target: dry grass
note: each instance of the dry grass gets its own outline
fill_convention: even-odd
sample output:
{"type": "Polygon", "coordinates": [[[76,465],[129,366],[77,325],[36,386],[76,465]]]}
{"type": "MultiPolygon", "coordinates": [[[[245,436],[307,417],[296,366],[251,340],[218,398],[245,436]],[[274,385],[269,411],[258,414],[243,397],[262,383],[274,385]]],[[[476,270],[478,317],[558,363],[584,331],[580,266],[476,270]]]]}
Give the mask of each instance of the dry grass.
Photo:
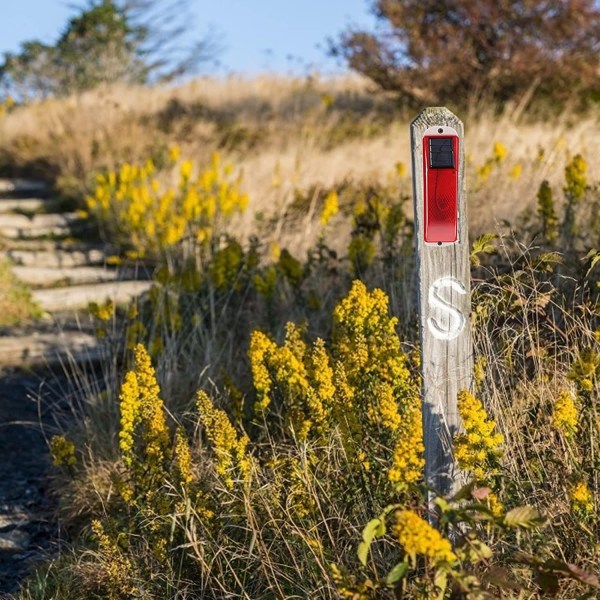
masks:
{"type": "Polygon", "coordinates": [[[11,326],[17,325],[40,314],[40,311],[31,298],[30,290],[12,275],[9,262],[0,257],[0,327],[11,326]]]}
{"type": "MultiPolygon", "coordinates": [[[[384,94],[374,94],[364,80],[349,77],[335,80],[264,78],[197,79],[181,87],[110,87],[63,100],[52,100],[17,109],[0,122],[0,164],[34,168],[55,181],[63,192],[80,197],[89,187],[93,172],[160,154],[170,143],[180,143],[183,154],[203,164],[216,149],[243,171],[245,188],[251,196],[251,209],[235,230],[243,237],[256,230],[255,215],[272,218],[283,216],[296,196],[336,187],[349,180],[356,185],[386,182],[394,173],[397,162],[410,166],[408,123],[411,115],[384,94]]],[[[465,117],[470,218],[472,235],[496,229],[504,218],[512,222],[523,209],[532,207],[541,180],[548,179],[557,192],[562,186],[564,165],[568,157],[580,152],[592,157],[600,130],[599,115],[576,116],[568,113],[550,123],[523,116],[519,108],[498,117],[477,109],[465,117]],[[508,148],[508,156],[483,183],[477,176],[477,169],[489,158],[496,140],[508,148]],[[516,164],[523,170],[518,180],[509,175],[516,164]],[[544,152],[543,159],[537,159],[541,148],[544,152]]],[[[315,229],[310,227],[298,236],[298,229],[278,241],[302,252],[314,241],[315,229]]],[[[600,165],[590,165],[590,180],[600,179],[600,165]]],[[[269,228],[269,234],[285,234],[281,225],[269,228]]],[[[410,179],[405,177],[405,189],[410,192],[410,179]]]]}
{"type": "MultiPolygon", "coordinates": [[[[84,190],[95,170],[144,159],[175,141],[201,164],[217,148],[242,171],[252,207],[233,227],[236,238],[243,242],[254,232],[290,248],[297,257],[323,232],[318,225],[318,201],[324,191],[334,188],[344,190],[384,185],[402,195],[410,194],[410,178],[395,166],[409,164],[408,117],[385,96],[371,96],[364,81],[258,80],[199,80],[179,88],[112,88],[66,100],[17,109],[0,124],[0,154],[6,161],[45,166],[63,189],[84,190]]],[[[494,482],[508,509],[522,503],[535,504],[553,520],[534,550],[598,570],[597,529],[598,381],[600,377],[596,284],[572,267],[543,264],[541,248],[523,248],[519,240],[505,236],[499,243],[499,254],[474,273],[474,330],[476,357],[487,363],[478,391],[506,439],[502,472],[494,482]],[[589,376],[596,386],[592,392],[579,391],[579,429],[576,439],[568,439],[551,424],[558,393],[584,385],[572,373],[589,347],[597,369],[589,376]],[[585,480],[596,495],[590,515],[578,515],[571,505],[571,486],[585,480]]],[[[242,490],[237,498],[212,483],[224,500],[221,516],[236,534],[219,539],[208,529],[196,529],[197,515],[173,513],[173,531],[183,537],[171,556],[185,548],[194,563],[194,583],[206,598],[336,597],[327,566],[334,559],[363,575],[354,558],[361,527],[375,514],[377,501],[368,485],[363,496],[340,494],[337,484],[348,469],[345,449],[333,436],[321,445],[277,444],[275,429],[256,442],[255,455],[264,460],[280,449],[303,467],[298,473],[310,503],[318,507],[319,518],[307,525],[288,510],[272,515],[270,482],[262,482],[251,498],[242,490]]],[[[166,287],[148,315],[150,338],[160,337],[164,346],[157,359],[157,370],[170,421],[188,426],[200,482],[207,480],[207,451],[194,413],[193,391],[199,388],[213,389],[220,404],[231,409],[232,396],[220,380],[225,369],[249,402],[253,396],[246,355],[249,333],[258,326],[279,336],[286,320],[307,321],[310,335],[330,339],[330,309],[353,277],[347,261],[337,259],[319,264],[299,287],[281,278],[275,302],[265,302],[256,292],[252,278],[222,292],[209,283],[194,294],[166,287]],[[168,327],[165,298],[179,294],[182,327],[168,327]],[[308,301],[312,289],[321,303],[315,310],[308,301]]],[[[466,120],[471,233],[502,228],[502,218],[514,223],[525,208],[533,209],[540,182],[547,178],[561,199],[566,160],[579,152],[593,158],[600,127],[597,115],[563,116],[549,125],[508,111],[497,117],[480,111],[466,120]],[[509,151],[484,178],[477,171],[491,156],[495,142],[501,142],[509,151]],[[523,168],[519,178],[510,175],[517,164],[523,168]]],[[[22,598],[62,597],[50,587],[64,585],[63,597],[94,588],[94,572],[103,559],[85,524],[95,515],[109,519],[115,497],[114,476],[122,467],[117,456],[119,382],[123,371],[115,354],[108,356],[97,382],[78,372],[85,401],[71,407],[79,419],[74,433],[80,465],[64,496],[63,519],[86,548],[67,557],[37,588],[22,592],[22,598]]],[[[410,258],[398,252],[389,263],[378,259],[365,276],[370,287],[380,286],[390,294],[392,314],[399,316],[403,343],[414,348],[415,327],[410,258]]],[[[194,597],[184,571],[177,571],[178,561],[157,565],[147,545],[151,537],[133,530],[127,556],[153,576],[132,580],[141,589],[152,579],[174,597],[194,597]]],[[[348,214],[339,214],[326,229],[326,244],[345,249],[352,225],[348,214]]],[[[600,180],[600,163],[589,163],[588,181],[600,180]]],[[[499,556],[512,541],[496,543],[499,556]]],[[[382,552],[379,577],[388,558],[382,552]]],[[[574,597],[565,587],[560,598],[574,597]]]]}

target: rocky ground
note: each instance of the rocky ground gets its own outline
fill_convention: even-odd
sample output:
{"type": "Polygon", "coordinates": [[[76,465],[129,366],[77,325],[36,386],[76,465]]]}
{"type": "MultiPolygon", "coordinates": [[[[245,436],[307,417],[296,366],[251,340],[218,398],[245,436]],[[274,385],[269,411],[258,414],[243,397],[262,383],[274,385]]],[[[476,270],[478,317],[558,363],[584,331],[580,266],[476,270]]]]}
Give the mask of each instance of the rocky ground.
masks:
{"type": "Polygon", "coordinates": [[[15,592],[20,580],[32,570],[38,562],[51,552],[58,537],[57,525],[54,519],[55,500],[49,492],[49,478],[51,463],[46,438],[52,428],[52,408],[58,400],[56,386],[59,382],[56,376],[12,374],[0,377],[0,593],[15,592]]]}

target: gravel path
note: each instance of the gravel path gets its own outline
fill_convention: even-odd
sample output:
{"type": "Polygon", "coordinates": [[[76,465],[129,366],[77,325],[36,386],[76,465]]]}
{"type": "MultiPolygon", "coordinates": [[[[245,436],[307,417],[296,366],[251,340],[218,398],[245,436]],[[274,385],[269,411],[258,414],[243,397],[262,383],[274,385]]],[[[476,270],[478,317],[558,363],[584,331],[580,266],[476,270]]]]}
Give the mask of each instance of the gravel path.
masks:
{"type": "Polygon", "coordinates": [[[48,381],[55,385],[58,379],[32,375],[14,375],[4,376],[0,375],[0,595],[16,591],[19,583],[46,554],[52,550],[53,541],[57,538],[57,526],[53,521],[55,502],[48,490],[48,477],[51,466],[51,461],[40,423],[47,427],[51,425],[49,408],[58,395],[49,389],[48,381]]]}

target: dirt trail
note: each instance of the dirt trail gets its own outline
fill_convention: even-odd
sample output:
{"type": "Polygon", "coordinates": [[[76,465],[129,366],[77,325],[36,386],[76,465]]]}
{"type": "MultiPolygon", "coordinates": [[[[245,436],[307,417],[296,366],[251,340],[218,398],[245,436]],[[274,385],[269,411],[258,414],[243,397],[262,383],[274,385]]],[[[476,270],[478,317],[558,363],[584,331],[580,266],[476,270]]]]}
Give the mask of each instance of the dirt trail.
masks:
{"type": "Polygon", "coordinates": [[[47,381],[57,379],[30,375],[0,376],[0,595],[16,591],[20,582],[48,552],[58,533],[53,518],[55,503],[48,489],[48,478],[51,462],[42,429],[51,425],[49,408],[57,394],[50,390],[47,381]]]}
{"type": "Polygon", "coordinates": [[[20,583],[58,543],[60,531],[54,519],[56,502],[49,490],[51,462],[44,432],[51,438],[53,422],[61,413],[60,407],[75,387],[75,382],[61,373],[62,365],[83,364],[89,365],[99,360],[105,348],[93,333],[94,325],[87,313],[88,303],[110,300],[116,305],[125,304],[151,287],[150,272],[140,267],[115,266],[107,259],[115,250],[96,241],[90,224],[75,213],[65,213],[47,185],[40,181],[0,178],[0,260],[8,260],[14,276],[32,288],[32,297],[45,316],[18,327],[0,328],[0,596],[17,591],[20,583]],[[25,374],[29,368],[47,369],[44,376],[25,374]],[[6,368],[19,370],[19,374],[3,375],[6,368]]]}

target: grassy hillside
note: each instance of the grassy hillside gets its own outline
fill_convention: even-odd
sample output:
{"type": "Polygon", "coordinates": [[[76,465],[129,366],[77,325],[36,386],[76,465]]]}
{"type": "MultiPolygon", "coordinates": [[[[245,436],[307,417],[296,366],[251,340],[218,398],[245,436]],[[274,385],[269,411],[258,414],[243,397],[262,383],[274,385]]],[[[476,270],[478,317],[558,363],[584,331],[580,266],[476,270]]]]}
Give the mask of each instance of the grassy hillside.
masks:
{"type": "MultiPolygon", "coordinates": [[[[5,170],[32,169],[55,181],[60,191],[80,199],[91,187],[95,174],[122,164],[160,157],[171,144],[178,143],[184,156],[205,164],[216,149],[242,171],[244,188],[252,202],[242,225],[245,234],[252,232],[254,214],[281,217],[299,197],[309,205],[313,195],[337,188],[385,184],[399,173],[405,192],[410,193],[410,162],[408,124],[412,117],[390,97],[373,91],[365,81],[353,77],[337,80],[260,78],[247,80],[234,78],[225,80],[199,79],[179,88],[138,88],[112,87],[64,100],[51,100],[13,110],[0,121],[0,164],[5,170]]],[[[596,113],[580,116],[568,113],[552,118],[527,114],[516,102],[498,116],[486,113],[485,107],[474,107],[469,114],[459,115],[465,121],[471,230],[475,236],[494,229],[504,219],[511,221],[523,210],[534,206],[535,194],[542,180],[547,179],[555,190],[560,190],[563,167],[568,159],[578,153],[592,156],[600,127],[596,113]],[[503,145],[501,160],[494,160],[494,144],[503,145]]],[[[303,250],[295,232],[285,239],[286,244],[303,250]]],[[[590,180],[599,179],[598,164],[589,164],[590,180]]]]}
{"type": "Polygon", "coordinates": [[[55,181],[58,188],[81,204],[115,250],[114,261],[145,262],[155,268],[153,290],[125,310],[101,302],[90,307],[99,336],[113,345],[98,377],[82,374],[82,400],[71,405],[71,428],[51,438],[63,527],[71,544],[24,586],[20,598],[350,598],[584,598],[598,593],[600,349],[599,319],[600,171],[594,144],[600,128],[598,114],[564,114],[551,120],[527,113],[516,103],[498,117],[478,108],[462,117],[466,124],[475,348],[474,394],[461,392],[460,408],[465,430],[454,439],[457,459],[469,482],[458,497],[436,499],[441,517],[434,527],[426,523],[419,385],[420,360],[415,302],[408,115],[387,96],[373,93],[362,80],[258,80],[195,81],[181,88],[111,88],[68,99],[12,109],[0,122],[0,162],[5,169],[34,169],[55,181]]]}

